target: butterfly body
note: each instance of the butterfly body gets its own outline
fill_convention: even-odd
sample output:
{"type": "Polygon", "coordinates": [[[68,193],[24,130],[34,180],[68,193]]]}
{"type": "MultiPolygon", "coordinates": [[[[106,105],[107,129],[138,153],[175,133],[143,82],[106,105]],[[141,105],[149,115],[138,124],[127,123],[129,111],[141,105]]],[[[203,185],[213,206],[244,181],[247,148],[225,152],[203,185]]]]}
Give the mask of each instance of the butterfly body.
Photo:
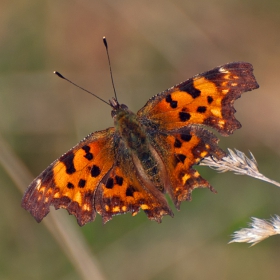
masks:
{"type": "MultiPolygon", "coordinates": [[[[131,159],[136,167],[136,170],[138,177],[141,177],[142,181],[154,186],[162,192],[164,191],[164,185],[166,182],[161,178],[164,178],[164,166],[161,161],[160,157],[153,148],[151,144],[150,138],[151,136],[149,131],[136,114],[128,110],[127,106],[122,104],[115,107],[112,113],[114,119],[116,134],[120,138],[119,141],[123,143],[123,147],[129,155],[130,161],[131,159]]],[[[122,150],[121,153],[125,153],[122,150]]]]}
{"type": "Polygon", "coordinates": [[[114,215],[130,212],[134,216],[142,209],[150,219],[160,222],[164,215],[174,216],[163,193],[168,193],[178,210],[183,200],[191,200],[192,189],[199,188],[208,188],[213,191],[212,186],[192,167],[206,157],[211,156],[221,159],[226,153],[217,146],[218,139],[213,133],[206,129],[207,126],[216,129],[220,134],[227,136],[241,126],[234,116],[233,102],[244,92],[259,88],[253,73],[252,65],[245,62],[233,62],[213,69],[190,79],[156,95],[149,100],[146,105],[135,114],[128,109],[126,105],[120,105],[115,98],[110,101],[114,123],[114,127],[91,134],[54,162],[32,182],[25,193],[21,205],[32,214],[39,223],[49,213],[51,204],[56,208],[66,208],[70,214],[75,215],[78,222],[81,226],[95,219],[96,213],[101,215],[104,223],[111,219],[114,215]]]}

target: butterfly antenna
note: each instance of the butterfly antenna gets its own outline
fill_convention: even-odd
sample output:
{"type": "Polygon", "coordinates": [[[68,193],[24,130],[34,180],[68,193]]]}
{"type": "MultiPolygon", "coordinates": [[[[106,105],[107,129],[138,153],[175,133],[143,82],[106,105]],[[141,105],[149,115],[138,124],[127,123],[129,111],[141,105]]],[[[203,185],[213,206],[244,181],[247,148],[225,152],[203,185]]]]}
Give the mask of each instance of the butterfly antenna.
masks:
{"type": "Polygon", "coordinates": [[[106,49],[107,56],[110,70],[111,80],[113,88],[116,101],[118,102],[117,96],[115,88],[114,83],[112,72],[110,58],[108,50],[108,46],[107,41],[105,35],[103,38],[103,42],[106,49]]]}
{"type": "Polygon", "coordinates": [[[54,75],[55,74],[62,79],[63,79],[77,87],[86,92],[92,95],[97,98],[103,102],[107,104],[111,107],[113,106],[108,102],[104,100],[98,96],[91,92],[87,90],[76,84],[70,80],[63,76],[63,75],[56,71],[54,71],[54,75]]]}

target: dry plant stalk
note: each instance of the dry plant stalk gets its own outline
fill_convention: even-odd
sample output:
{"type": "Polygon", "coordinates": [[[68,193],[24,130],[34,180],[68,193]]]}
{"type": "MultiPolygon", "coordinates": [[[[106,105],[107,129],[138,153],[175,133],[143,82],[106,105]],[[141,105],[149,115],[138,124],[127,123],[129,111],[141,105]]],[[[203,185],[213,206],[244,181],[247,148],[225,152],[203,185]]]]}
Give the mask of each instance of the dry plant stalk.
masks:
{"type": "Polygon", "coordinates": [[[251,158],[249,158],[242,152],[236,149],[234,151],[228,148],[228,155],[220,160],[213,157],[207,157],[201,161],[200,165],[205,165],[219,172],[224,172],[231,171],[235,173],[233,174],[240,175],[245,175],[253,177],[270,183],[280,187],[280,183],[270,179],[265,176],[259,172],[257,162],[255,158],[251,152],[250,153],[251,158]]]}
{"type": "MultiPolygon", "coordinates": [[[[238,175],[247,175],[270,183],[280,187],[280,183],[270,179],[261,174],[258,169],[257,162],[255,158],[251,152],[250,153],[251,158],[247,157],[244,153],[238,150],[234,150],[228,149],[228,155],[219,160],[213,157],[208,157],[202,160],[201,165],[205,165],[219,172],[224,172],[231,171],[238,175]]],[[[258,218],[252,217],[252,222],[248,225],[252,228],[243,228],[238,231],[235,231],[232,236],[234,238],[228,243],[239,242],[243,242],[252,243],[252,246],[269,237],[273,235],[280,234],[280,217],[276,215],[269,220],[260,219],[258,218]]]]}
{"type": "Polygon", "coordinates": [[[233,238],[229,243],[237,242],[242,243],[240,242],[252,243],[251,247],[252,246],[269,237],[278,234],[280,234],[280,216],[276,215],[269,220],[261,219],[253,217],[251,218],[252,222],[250,223],[249,224],[250,228],[243,228],[238,231],[235,231],[232,235],[233,238]]]}

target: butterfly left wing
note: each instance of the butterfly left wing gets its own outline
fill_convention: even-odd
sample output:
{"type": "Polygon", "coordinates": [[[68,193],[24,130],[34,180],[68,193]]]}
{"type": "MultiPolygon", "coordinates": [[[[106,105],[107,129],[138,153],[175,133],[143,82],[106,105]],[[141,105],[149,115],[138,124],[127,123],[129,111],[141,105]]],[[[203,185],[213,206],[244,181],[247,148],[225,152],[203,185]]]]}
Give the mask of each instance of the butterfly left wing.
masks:
{"type": "Polygon", "coordinates": [[[57,209],[62,208],[68,209],[69,214],[75,215],[80,226],[81,226],[95,219],[96,211],[94,204],[94,199],[96,191],[101,182],[108,173],[114,164],[115,156],[115,145],[114,141],[115,131],[114,127],[109,129],[97,132],[91,134],[53,163],[32,182],[26,191],[22,200],[22,206],[31,213],[34,218],[39,222],[49,213],[51,204],[57,209]]]}
{"type": "Polygon", "coordinates": [[[191,124],[203,124],[216,129],[223,135],[228,135],[241,126],[234,116],[234,111],[233,104],[234,100],[240,97],[242,92],[253,90],[259,87],[253,74],[253,68],[251,64],[244,62],[233,62],[213,69],[202,74],[197,75],[190,79],[152,97],[142,109],[137,112],[138,116],[142,119],[143,123],[152,123],[158,129],[163,131],[181,128],[191,124]]]}

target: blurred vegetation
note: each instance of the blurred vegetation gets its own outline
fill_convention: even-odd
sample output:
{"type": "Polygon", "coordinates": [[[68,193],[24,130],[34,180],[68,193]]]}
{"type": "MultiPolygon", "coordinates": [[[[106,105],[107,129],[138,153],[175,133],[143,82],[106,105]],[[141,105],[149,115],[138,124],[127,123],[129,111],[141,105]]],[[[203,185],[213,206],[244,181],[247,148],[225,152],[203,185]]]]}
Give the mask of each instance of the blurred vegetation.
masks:
{"type": "MultiPolygon", "coordinates": [[[[237,116],[243,127],[228,138],[220,139],[222,148],[236,148],[245,152],[250,149],[256,157],[261,173],[280,182],[279,164],[280,160],[279,90],[280,56],[280,2],[275,0],[259,1],[185,0],[129,1],[125,0],[115,1],[45,1],[25,0],[16,3],[2,0],[0,14],[0,135],[35,177],[55,159],[73,146],[88,133],[112,126],[109,107],[54,76],[52,70],[60,71],[67,77],[107,99],[113,95],[105,50],[101,40],[105,34],[108,40],[115,83],[120,100],[136,112],[153,95],[196,74],[231,61],[247,61],[253,64],[260,89],[245,94],[236,102],[237,116]]],[[[268,218],[273,214],[279,214],[280,190],[272,185],[250,178],[226,173],[220,175],[206,167],[198,167],[203,177],[210,181],[217,191],[217,196],[206,190],[196,190],[193,194],[193,201],[183,203],[179,213],[174,208],[175,218],[165,217],[161,224],[150,222],[142,212],[133,218],[129,215],[118,216],[103,227],[100,216],[95,222],[79,228],[74,217],[68,217],[64,210],[52,211],[70,221],[72,228],[79,232],[86,241],[86,246],[97,261],[100,271],[107,279],[279,279],[279,237],[273,237],[250,249],[246,244],[227,244],[233,231],[246,226],[250,216],[268,218]]],[[[63,251],[43,223],[39,224],[20,206],[22,193],[4,168],[0,167],[1,194],[0,199],[0,239],[0,279],[83,279],[69,255],[63,251]]],[[[89,275],[88,279],[101,279],[94,275],[89,275]]]]}

